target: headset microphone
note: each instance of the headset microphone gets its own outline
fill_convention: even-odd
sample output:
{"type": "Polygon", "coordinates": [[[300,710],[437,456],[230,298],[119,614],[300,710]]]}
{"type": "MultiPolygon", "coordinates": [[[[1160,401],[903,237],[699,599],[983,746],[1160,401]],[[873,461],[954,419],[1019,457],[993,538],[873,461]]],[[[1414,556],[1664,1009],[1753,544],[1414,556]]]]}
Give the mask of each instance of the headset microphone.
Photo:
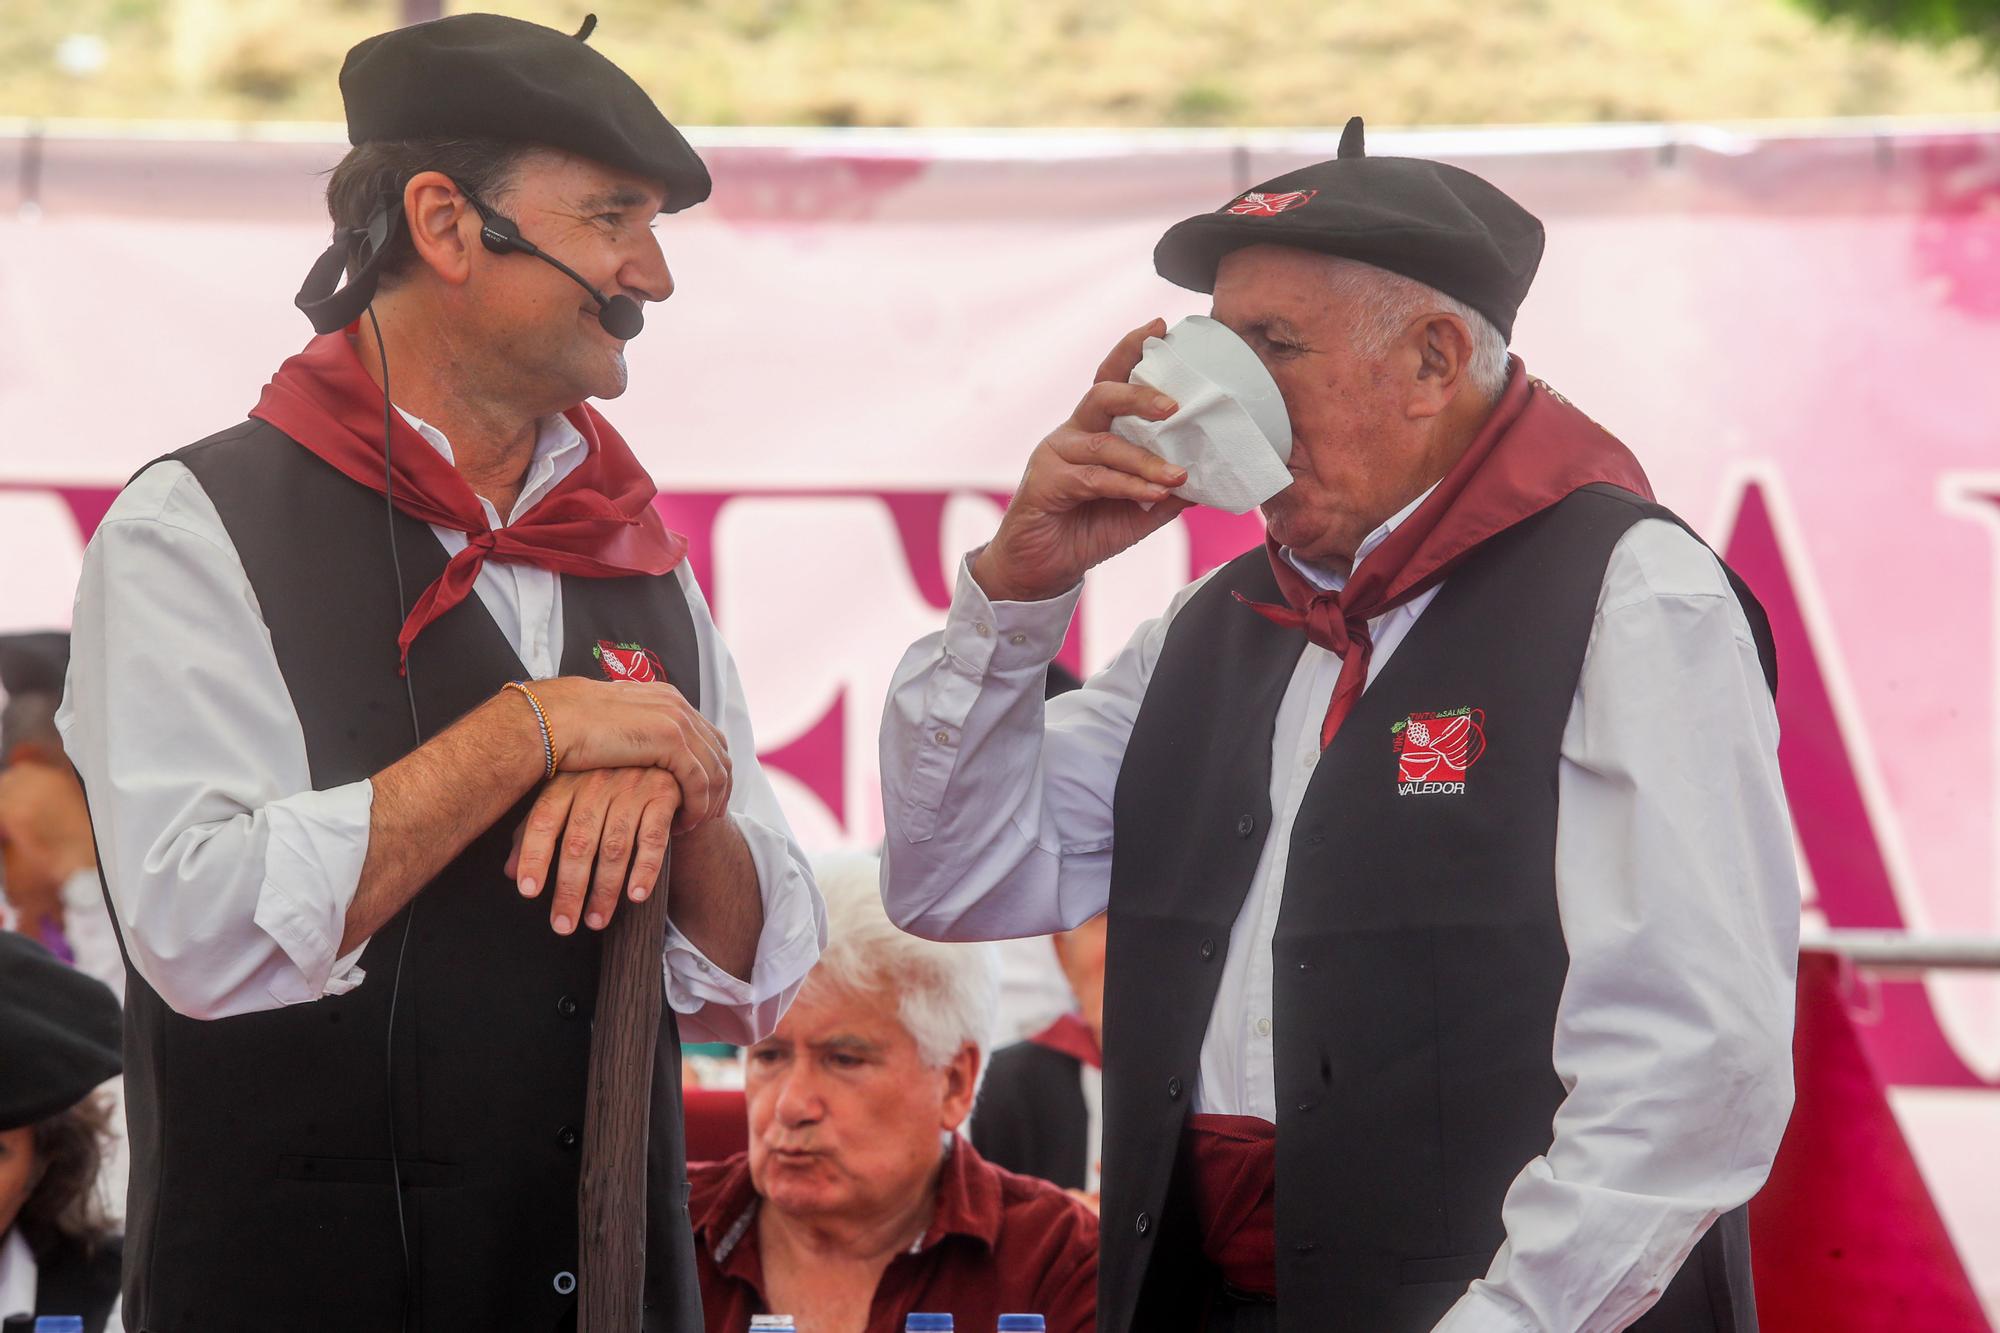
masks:
{"type": "Polygon", "coordinates": [[[542,260],[573,280],[597,302],[599,323],[614,337],[627,341],[643,331],[644,315],[639,303],[622,294],[607,297],[572,268],[544,252],[520,235],[518,227],[512,220],[489,209],[477,200],[472,200],[482,215],[481,240],[487,250],[496,254],[521,253],[542,260]]]}

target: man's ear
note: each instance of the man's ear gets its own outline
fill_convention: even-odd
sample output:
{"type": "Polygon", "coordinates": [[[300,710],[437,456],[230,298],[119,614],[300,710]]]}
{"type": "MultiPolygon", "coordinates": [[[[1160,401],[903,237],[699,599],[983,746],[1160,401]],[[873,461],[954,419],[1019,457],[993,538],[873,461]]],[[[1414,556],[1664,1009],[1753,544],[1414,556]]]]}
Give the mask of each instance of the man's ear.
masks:
{"type": "Polygon", "coordinates": [[[421,262],[446,283],[459,286],[470,278],[471,252],[477,247],[480,218],[470,202],[449,177],[433,170],[415,174],[404,189],[404,214],[414,248],[421,262]]]}
{"type": "Polygon", "coordinates": [[[941,1109],[941,1128],[948,1131],[958,1130],[972,1112],[982,1060],[981,1051],[975,1043],[966,1042],[944,1068],[945,1091],[941,1109]]]}
{"type": "Polygon", "coordinates": [[[1449,313],[1438,312],[1429,315],[1413,324],[1408,333],[1414,353],[1415,376],[1411,388],[1408,415],[1414,419],[1434,417],[1443,412],[1463,385],[1473,345],[1470,329],[1462,319],[1449,313]]]}

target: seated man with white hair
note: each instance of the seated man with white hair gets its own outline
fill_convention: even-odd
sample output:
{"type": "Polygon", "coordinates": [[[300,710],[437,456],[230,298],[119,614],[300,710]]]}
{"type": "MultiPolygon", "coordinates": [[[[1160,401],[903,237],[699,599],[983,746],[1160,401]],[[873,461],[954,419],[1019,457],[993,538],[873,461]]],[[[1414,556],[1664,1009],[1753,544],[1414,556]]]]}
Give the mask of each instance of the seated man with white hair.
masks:
{"type": "Polygon", "coordinates": [[[749,1049],[746,1082],[750,1147],[727,1161],[690,1167],[692,1218],[708,1333],[741,1333],[754,1313],[791,1314],[800,1333],[899,1333],[913,1310],[953,1314],[961,1327],[992,1329],[1001,1313],[1043,1314],[1049,1333],[1084,1333],[1095,1325],[1096,1217],[1056,1187],[991,1166],[958,1131],[972,1111],[998,1000],[996,966],[988,946],[926,942],[898,931],[880,906],[877,860],[857,855],[820,863],[817,876],[827,905],[829,944],[773,1035],[749,1049]]]}

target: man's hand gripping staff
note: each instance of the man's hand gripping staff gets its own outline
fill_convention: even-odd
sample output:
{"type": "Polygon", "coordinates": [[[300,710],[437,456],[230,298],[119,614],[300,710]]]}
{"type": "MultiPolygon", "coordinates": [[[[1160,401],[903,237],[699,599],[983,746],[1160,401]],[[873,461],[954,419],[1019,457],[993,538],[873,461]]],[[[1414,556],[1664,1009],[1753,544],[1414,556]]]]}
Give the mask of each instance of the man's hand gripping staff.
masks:
{"type": "Polygon", "coordinates": [[[1171,398],[1126,380],[1141,359],[1145,339],[1165,335],[1165,322],[1158,319],[1125,335],[1098,369],[1095,382],[1071,415],[1036,447],[993,541],[973,560],[972,576],[993,601],[1036,601],[1056,596],[1074,586],[1089,569],[1130,547],[1176,518],[1190,503],[1169,493],[1187,481],[1187,472],[1111,432],[1111,420],[1123,414],[1163,421],[1178,409],[1171,398]]]}
{"type": "MultiPolygon", "coordinates": [[[[506,869],[525,897],[538,898],[555,868],[550,922],[559,935],[571,933],[579,921],[595,930],[609,924],[622,890],[634,902],[646,899],[659,879],[670,836],[687,836],[726,813],[733,780],[726,740],[672,685],[654,682],[604,682],[564,676],[534,683],[556,750],[557,775],[547,781],[515,834],[514,850],[506,869]]],[[[519,711],[533,723],[525,700],[519,711]]]]}

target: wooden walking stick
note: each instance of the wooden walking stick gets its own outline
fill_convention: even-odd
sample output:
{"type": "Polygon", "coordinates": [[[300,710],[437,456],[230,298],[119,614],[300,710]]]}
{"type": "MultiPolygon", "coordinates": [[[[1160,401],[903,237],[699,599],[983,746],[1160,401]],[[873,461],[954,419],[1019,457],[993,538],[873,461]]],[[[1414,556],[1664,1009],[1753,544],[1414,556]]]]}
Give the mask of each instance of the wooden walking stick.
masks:
{"type": "Polygon", "coordinates": [[[662,1014],[663,956],[667,918],[670,849],[655,889],[644,901],[621,903],[604,935],[589,1064],[589,1078],[579,1185],[579,1333],[640,1333],[647,1249],[647,1161],[654,1062],[662,1014]]]}

